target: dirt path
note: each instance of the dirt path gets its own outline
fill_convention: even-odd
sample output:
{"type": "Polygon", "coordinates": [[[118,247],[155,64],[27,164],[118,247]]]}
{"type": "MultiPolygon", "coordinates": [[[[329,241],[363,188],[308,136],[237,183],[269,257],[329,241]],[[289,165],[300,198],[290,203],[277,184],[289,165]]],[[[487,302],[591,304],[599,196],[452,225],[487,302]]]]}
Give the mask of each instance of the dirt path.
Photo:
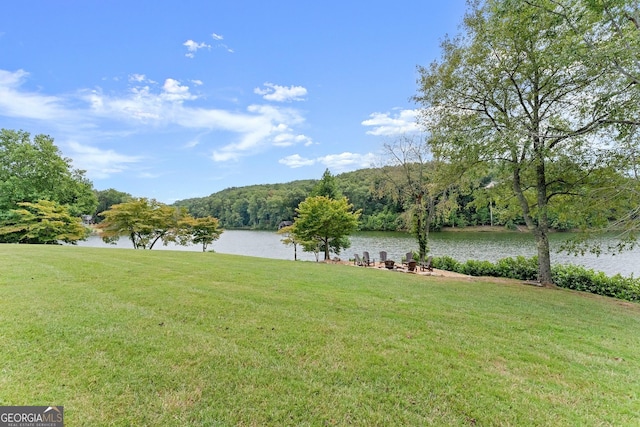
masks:
{"type": "Polygon", "coordinates": [[[395,266],[393,270],[386,269],[383,263],[375,263],[374,265],[367,267],[361,267],[356,265],[352,262],[342,261],[331,261],[331,263],[349,265],[360,268],[366,268],[377,269],[383,271],[397,272],[401,272],[426,276],[451,277],[452,278],[472,278],[472,276],[467,275],[449,271],[436,269],[434,267],[433,271],[421,271],[419,267],[416,268],[416,271],[408,271],[408,268],[405,266],[395,266]]]}

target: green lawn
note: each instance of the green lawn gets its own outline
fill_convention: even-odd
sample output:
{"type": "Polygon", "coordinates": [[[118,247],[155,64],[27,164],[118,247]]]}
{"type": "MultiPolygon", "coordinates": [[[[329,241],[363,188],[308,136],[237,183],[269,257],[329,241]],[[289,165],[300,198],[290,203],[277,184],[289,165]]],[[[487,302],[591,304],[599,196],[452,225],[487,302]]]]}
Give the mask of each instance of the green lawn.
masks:
{"type": "Polygon", "coordinates": [[[0,405],[64,405],[66,426],[368,425],[474,425],[553,426],[640,425],[640,305],[592,295],[523,285],[428,277],[348,266],[263,259],[209,253],[52,246],[0,245],[0,405]]]}

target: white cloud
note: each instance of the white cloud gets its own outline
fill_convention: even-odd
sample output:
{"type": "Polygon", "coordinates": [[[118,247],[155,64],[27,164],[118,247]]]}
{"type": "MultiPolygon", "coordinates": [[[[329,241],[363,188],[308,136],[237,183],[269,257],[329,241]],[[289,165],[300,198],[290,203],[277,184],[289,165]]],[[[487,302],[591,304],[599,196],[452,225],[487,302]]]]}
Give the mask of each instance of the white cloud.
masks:
{"type": "Polygon", "coordinates": [[[212,152],[212,159],[217,162],[235,161],[244,156],[257,154],[263,151],[267,144],[267,140],[269,133],[267,126],[256,126],[255,128],[244,133],[240,137],[238,141],[224,146],[212,152]]]}
{"type": "Polygon", "coordinates": [[[335,154],[319,157],[315,159],[310,159],[302,157],[298,154],[288,156],[279,160],[279,163],[292,168],[297,168],[305,166],[311,166],[318,163],[323,165],[335,172],[343,172],[358,169],[372,167],[377,157],[373,153],[361,154],[346,152],[339,154],[335,154]]]}
{"type": "Polygon", "coordinates": [[[138,83],[144,82],[147,80],[145,75],[143,74],[133,74],[128,76],[130,77],[128,78],[130,82],[140,82],[138,83]]]}
{"type": "Polygon", "coordinates": [[[225,44],[220,42],[225,38],[221,35],[216,33],[212,33],[211,36],[217,43],[215,45],[216,48],[222,48],[226,50],[226,51],[230,53],[234,53],[234,50],[225,44]]]}
{"type": "Polygon", "coordinates": [[[73,113],[64,107],[64,98],[53,96],[49,96],[34,92],[20,91],[20,87],[25,81],[30,74],[21,69],[13,72],[0,69],[0,115],[23,118],[42,120],[67,120],[72,119],[73,113]]]}
{"type": "MultiPolygon", "coordinates": [[[[313,140],[295,129],[306,120],[298,110],[276,105],[249,105],[245,111],[231,111],[190,105],[190,101],[197,99],[188,86],[173,78],[166,78],[163,84],[155,83],[142,74],[133,74],[128,78],[135,85],[123,93],[105,92],[100,89],[82,90],[68,97],[47,96],[22,90],[21,86],[28,74],[22,70],[11,72],[0,70],[0,115],[17,118],[38,120],[47,123],[74,141],[83,141],[83,137],[90,134],[93,140],[116,134],[131,134],[175,128],[191,129],[200,132],[199,137],[187,143],[186,148],[211,144],[211,158],[217,161],[231,161],[246,156],[256,155],[274,146],[311,145],[313,140]],[[212,143],[205,135],[216,132],[216,138],[212,143]],[[110,131],[99,127],[105,121],[109,123],[110,131]]],[[[114,152],[104,152],[77,144],[71,146],[84,169],[95,170],[94,176],[102,176],[120,171],[119,167],[100,164],[99,159],[109,159],[108,164],[125,165],[138,158],[120,157],[114,152]]]]}
{"type": "Polygon", "coordinates": [[[216,149],[212,153],[212,159],[217,162],[234,161],[241,157],[258,154],[271,146],[283,145],[286,140],[288,146],[293,142],[306,142],[311,140],[303,135],[295,135],[289,132],[293,126],[303,123],[305,119],[295,110],[263,105],[250,105],[245,113],[228,112],[221,110],[181,109],[182,115],[177,118],[182,126],[186,127],[207,128],[213,130],[226,131],[238,134],[236,141],[216,149]]]}
{"type": "Polygon", "coordinates": [[[342,172],[355,169],[372,167],[376,158],[376,156],[372,153],[363,154],[344,152],[343,153],[324,156],[317,159],[317,162],[323,164],[328,167],[328,168],[337,172],[342,172]]]}
{"type": "Polygon", "coordinates": [[[304,158],[297,154],[289,156],[279,160],[279,163],[287,166],[291,168],[297,168],[305,166],[310,166],[315,164],[315,160],[304,158]]]}
{"type": "Polygon", "coordinates": [[[189,51],[184,55],[190,58],[194,58],[195,57],[195,53],[200,49],[206,48],[210,49],[211,45],[206,44],[205,42],[201,42],[199,43],[190,39],[183,43],[183,45],[187,47],[187,51],[189,51]]]}
{"type": "Polygon", "coordinates": [[[185,143],[183,147],[188,149],[193,148],[199,145],[200,143],[200,137],[196,137],[185,143]]]}
{"type": "Polygon", "coordinates": [[[283,102],[298,101],[302,101],[307,94],[307,89],[301,86],[291,86],[289,87],[277,85],[272,83],[268,82],[264,83],[265,89],[257,88],[254,89],[254,93],[263,96],[264,99],[270,101],[283,102]]]}
{"type": "Polygon", "coordinates": [[[368,134],[378,136],[394,136],[417,132],[421,131],[417,123],[418,110],[401,110],[398,114],[393,115],[390,113],[381,113],[377,112],[370,115],[370,119],[365,120],[360,123],[364,126],[372,127],[373,129],[366,132],[368,134]]]}
{"type": "Polygon", "coordinates": [[[197,96],[190,92],[189,86],[183,85],[177,80],[168,77],[160,90],[155,84],[132,87],[128,95],[113,97],[106,95],[99,89],[84,93],[84,100],[90,104],[90,113],[98,117],[117,119],[132,122],[151,123],[163,121],[175,122],[175,114],[181,112],[177,107],[185,101],[197,99],[197,96]]]}
{"type": "Polygon", "coordinates": [[[189,87],[181,85],[178,81],[167,77],[163,86],[163,95],[166,100],[173,101],[180,101],[196,99],[196,96],[192,95],[189,91],[189,87]]]}
{"type": "Polygon", "coordinates": [[[226,145],[214,151],[212,155],[213,160],[219,162],[236,160],[244,156],[257,154],[272,146],[292,145],[296,140],[307,141],[307,137],[303,135],[294,135],[288,132],[291,126],[302,123],[304,120],[297,111],[289,109],[280,109],[268,106],[251,105],[247,109],[249,115],[228,114],[224,122],[227,130],[235,129],[240,134],[238,141],[226,145]]]}
{"type": "Polygon", "coordinates": [[[311,139],[305,135],[301,134],[296,135],[288,132],[284,132],[276,135],[273,140],[275,146],[286,147],[303,143],[306,147],[313,143],[311,139]]]}
{"type": "Polygon", "coordinates": [[[81,169],[87,170],[88,177],[98,179],[107,178],[114,174],[120,173],[129,169],[129,165],[141,162],[143,158],[136,156],[129,156],[117,153],[112,150],[104,150],[72,141],[67,144],[70,150],[70,156],[73,160],[74,166],[81,169]]]}
{"type": "Polygon", "coordinates": [[[128,96],[120,97],[110,97],[104,94],[98,88],[85,95],[85,99],[90,105],[90,114],[101,118],[105,118],[146,123],[154,121],[160,120],[161,116],[163,102],[162,97],[151,93],[151,88],[147,86],[132,88],[128,96]]]}

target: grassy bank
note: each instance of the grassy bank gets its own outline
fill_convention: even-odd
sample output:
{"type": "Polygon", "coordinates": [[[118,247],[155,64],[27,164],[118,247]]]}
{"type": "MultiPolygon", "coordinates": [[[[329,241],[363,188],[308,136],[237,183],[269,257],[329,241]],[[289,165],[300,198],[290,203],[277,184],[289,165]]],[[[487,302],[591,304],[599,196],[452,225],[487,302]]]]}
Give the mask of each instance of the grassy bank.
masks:
{"type": "Polygon", "coordinates": [[[252,258],[209,253],[12,245],[0,245],[0,405],[65,405],[66,426],[139,425],[541,425],[636,425],[640,417],[640,305],[566,290],[549,290],[521,285],[428,277],[346,266],[252,258]]]}

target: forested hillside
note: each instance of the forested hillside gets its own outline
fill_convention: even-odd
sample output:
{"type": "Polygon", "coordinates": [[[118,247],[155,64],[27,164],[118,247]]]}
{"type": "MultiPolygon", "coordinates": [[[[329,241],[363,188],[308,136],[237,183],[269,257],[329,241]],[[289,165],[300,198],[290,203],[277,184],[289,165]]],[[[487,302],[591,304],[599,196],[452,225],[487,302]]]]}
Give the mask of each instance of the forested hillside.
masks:
{"type": "MultiPolygon", "coordinates": [[[[185,206],[190,214],[196,217],[209,215],[218,218],[223,228],[276,229],[281,221],[293,220],[296,208],[310,193],[319,180],[301,180],[287,183],[257,185],[242,187],[232,187],[213,194],[207,197],[187,199],[175,202],[175,206],[185,206]]],[[[379,169],[362,169],[356,171],[335,175],[335,182],[340,192],[354,205],[354,209],[362,209],[360,224],[360,230],[403,230],[408,228],[405,210],[401,204],[379,190],[379,184],[382,177],[379,169]]],[[[491,221],[488,203],[485,207],[477,209],[468,204],[474,199],[468,196],[462,197],[458,197],[459,210],[452,214],[440,215],[434,222],[434,227],[476,225],[489,225],[491,221]]],[[[499,224],[498,218],[494,218],[494,224],[499,224]]]]}

